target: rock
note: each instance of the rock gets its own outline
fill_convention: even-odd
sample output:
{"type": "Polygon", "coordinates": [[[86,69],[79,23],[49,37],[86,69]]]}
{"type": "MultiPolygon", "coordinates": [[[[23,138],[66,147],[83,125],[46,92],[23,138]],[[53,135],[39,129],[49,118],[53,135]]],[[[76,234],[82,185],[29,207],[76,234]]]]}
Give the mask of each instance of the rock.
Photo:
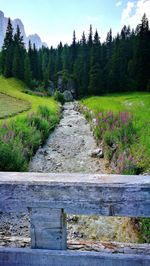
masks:
{"type": "Polygon", "coordinates": [[[92,122],[94,126],[96,126],[96,122],[97,122],[96,118],[93,118],[92,122]]]}
{"type": "Polygon", "coordinates": [[[76,98],[76,88],[75,83],[73,79],[69,79],[67,83],[66,89],[70,91],[74,99],[76,98]]]}
{"type": "Polygon", "coordinates": [[[59,91],[63,93],[66,101],[71,101],[76,98],[76,92],[75,83],[73,79],[68,79],[68,80],[64,82],[63,77],[63,76],[61,73],[58,77],[57,83],[57,87],[59,91]]]}
{"type": "Polygon", "coordinates": [[[65,90],[63,94],[66,102],[67,100],[68,102],[73,101],[73,96],[71,92],[72,91],[66,90],[65,90]]]}
{"type": "Polygon", "coordinates": [[[49,161],[50,159],[51,161],[51,157],[45,157],[45,159],[49,161]]]}
{"type": "Polygon", "coordinates": [[[104,154],[102,150],[100,150],[100,151],[97,155],[98,158],[104,158],[104,154]]]}
{"type": "Polygon", "coordinates": [[[49,153],[46,151],[48,150],[44,150],[43,152],[44,156],[47,156],[49,153]]]}
{"type": "Polygon", "coordinates": [[[111,149],[114,153],[117,149],[117,145],[115,144],[113,144],[111,148],[111,149]]]}
{"type": "MultiPolygon", "coordinates": [[[[23,38],[26,48],[28,48],[29,39],[31,42],[31,44],[33,44],[35,43],[36,48],[39,49],[43,46],[47,47],[47,44],[42,42],[40,37],[36,34],[28,36],[26,36],[26,35],[23,23],[22,22],[20,19],[13,19],[15,20],[11,20],[12,26],[14,30],[14,34],[16,32],[17,26],[19,26],[21,33],[21,34],[23,37],[23,38]]],[[[4,16],[4,14],[1,10],[0,12],[0,48],[2,47],[4,40],[6,32],[8,22],[8,18],[4,16]]]]}
{"type": "Polygon", "coordinates": [[[104,156],[104,154],[102,149],[100,148],[97,149],[93,151],[92,150],[91,157],[96,158],[94,157],[103,158],[104,156]]]}
{"type": "Polygon", "coordinates": [[[95,115],[94,115],[93,111],[90,111],[90,117],[93,119],[95,119],[95,115]]]}
{"type": "Polygon", "coordinates": [[[57,87],[60,92],[63,92],[63,80],[62,76],[59,76],[58,79],[57,83],[57,87]]]}
{"type": "Polygon", "coordinates": [[[148,172],[145,172],[141,175],[146,176],[150,176],[150,171],[146,171],[148,172]]]}
{"type": "Polygon", "coordinates": [[[29,35],[26,40],[26,45],[27,47],[30,39],[32,45],[36,44],[35,45],[38,50],[41,48],[42,48],[42,46],[48,47],[46,43],[43,43],[39,35],[37,34],[31,34],[33,35],[29,35]]]}

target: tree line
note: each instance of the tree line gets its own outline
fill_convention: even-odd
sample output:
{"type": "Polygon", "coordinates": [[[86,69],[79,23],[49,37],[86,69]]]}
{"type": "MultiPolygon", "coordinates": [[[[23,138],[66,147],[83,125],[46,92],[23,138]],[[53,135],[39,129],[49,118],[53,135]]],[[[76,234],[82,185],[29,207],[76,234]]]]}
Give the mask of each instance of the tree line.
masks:
{"type": "Polygon", "coordinates": [[[73,80],[75,84],[77,96],[82,97],[89,95],[99,95],[112,92],[135,91],[150,91],[150,31],[148,19],[145,14],[144,14],[140,24],[136,28],[135,30],[131,30],[129,26],[124,26],[121,31],[117,36],[113,38],[111,29],[109,31],[105,42],[101,43],[98,31],[93,34],[92,26],[91,25],[87,39],[84,32],[82,35],[81,40],[77,41],[75,31],[73,33],[73,39],[71,45],[66,44],[64,45],[60,42],[57,48],[52,48],[42,47],[41,49],[37,50],[34,44],[32,47],[30,40],[28,50],[26,50],[24,44],[18,25],[15,35],[12,27],[11,20],[9,19],[3,46],[0,55],[0,71],[6,78],[13,77],[17,78],[23,81],[32,89],[39,88],[48,89],[50,85],[50,81],[54,83],[56,89],[58,78],[61,74],[64,85],[69,80],[73,80]]]}

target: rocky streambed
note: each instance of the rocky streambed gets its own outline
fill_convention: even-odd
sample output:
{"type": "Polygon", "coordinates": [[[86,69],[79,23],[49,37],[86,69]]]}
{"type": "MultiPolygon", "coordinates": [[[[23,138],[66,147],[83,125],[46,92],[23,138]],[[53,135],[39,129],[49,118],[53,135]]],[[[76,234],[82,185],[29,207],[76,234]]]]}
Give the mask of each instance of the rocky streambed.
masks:
{"type": "Polygon", "coordinates": [[[58,126],[50,136],[45,146],[39,149],[31,162],[29,166],[29,171],[38,172],[67,172],[102,173],[106,173],[107,169],[106,168],[103,160],[100,161],[99,158],[94,158],[93,154],[97,149],[96,143],[92,133],[90,129],[90,125],[86,120],[83,115],[78,112],[76,107],[76,103],[66,103],[63,108],[62,118],[58,126]]]}
{"type": "MultiPolygon", "coordinates": [[[[96,142],[90,129],[90,126],[82,114],[77,111],[76,103],[65,103],[61,121],[49,138],[44,146],[39,149],[31,162],[29,166],[29,171],[34,172],[71,172],[94,173],[109,173],[109,169],[106,168],[104,159],[97,157],[99,156],[93,157],[93,152],[97,149],[96,142]]],[[[100,241],[104,242],[111,241],[117,241],[135,243],[139,241],[139,237],[138,230],[135,226],[130,218],[105,217],[93,216],[92,217],[86,216],[67,216],[68,224],[68,243],[73,243],[72,246],[78,248],[84,241],[100,241]],[[75,241],[77,241],[75,245],[75,241]]],[[[29,218],[27,214],[8,214],[0,213],[0,239],[1,237],[0,245],[21,246],[28,246],[30,241],[28,223],[29,218]]],[[[87,242],[90,243],[94,242],[87,242]]]]}

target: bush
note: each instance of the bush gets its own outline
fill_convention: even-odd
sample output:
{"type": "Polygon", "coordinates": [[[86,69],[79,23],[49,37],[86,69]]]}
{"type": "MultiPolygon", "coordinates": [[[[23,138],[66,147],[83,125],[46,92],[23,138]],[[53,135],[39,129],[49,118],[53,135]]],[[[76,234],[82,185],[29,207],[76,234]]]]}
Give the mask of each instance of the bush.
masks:
{"type": "Polygon", "coordinates": [[[29,126],[33,127],[34,128],[40,132],[41,136],[42,144],[47,137],[48,137],[50,128],[51,128],[50,125],[50,123],[45,119],[40,116],[36,115],[37,114],[33,114],[29,117],[28,118],[28,122],[29,126]]]}
{"type": "Polygon", "coordinates": [[[27,164],[26,160],[24,156],[24,151],[23,146],[19,138],[12,138],[6,140],[0,141],[0,171],[23,171],[27,170],[27,164]]]}
{"type": "Polygon", "coordinates": [[[54,95],[54,99],[59,102],[63,105],[65,102],[65,100],[64,95],[59,91],[57,89],[54,95]]]}
{"type": "Polygon", "coordinates": [[[108,160],[111,161],[115,152],[115,156],[116,172],[119,174],[129,174],[131,175],[140,173],[140,169],[137,161],[133,156],[133,150],[132,146],[133,146],[135,142],[137,137],[137,133],[135,128],[134,126],[133,119],[130,113],[126,112],[121,112],[117,114],[113,112],[100,112],[97,116],[96,120],[96,124],[94,130],[95,137],[102,140],[105,146],[105,155],[108,160]]]}
{"type": "Polygon", "coordinates": [[[117,164],[117,174],[130,175],[137,175],[138,173],[138,169],[137,164],[134,158],[130,155],[127,155],[124,151],[124,154],[120,154],[118,157],[117,164]]]}
{"type": "Polygon", "coordinates": [[[32,156],[36,151],[41,144],[42,143],[41,139],[41,135],[40,131],[38,131],[35,127],[29,126],[27,119],[26,120],[20,119],[19,119],[12,123],[11,122],[11,127],[14,132],[16,136],[18,136],[23,145],[25,152],[25,154],[24,154],[27,160],[30,160],[32,156]]]}

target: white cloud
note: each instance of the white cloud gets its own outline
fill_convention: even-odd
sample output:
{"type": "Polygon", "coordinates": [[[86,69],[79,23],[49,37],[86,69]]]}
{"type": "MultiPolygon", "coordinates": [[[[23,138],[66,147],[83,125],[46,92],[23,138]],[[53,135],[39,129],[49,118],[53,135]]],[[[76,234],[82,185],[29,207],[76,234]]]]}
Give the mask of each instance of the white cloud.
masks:
{"type": "Polygon", "coordinates": [[[129,25],[132,27],[130,28],[134,28],[139,24],[144,13],[146,13],[146,15],[150,22],[150,0],[138,0],[136,3],[129,1],[127,4],[126,8],[123,10],[121,20],[121,24],[124,25],[129,25]]]}
{"type": "Polygon", "coordinates": [[[116,4],[117,8],[118,7],[122,6],[122,1],[117,1],[116,4]]]}

